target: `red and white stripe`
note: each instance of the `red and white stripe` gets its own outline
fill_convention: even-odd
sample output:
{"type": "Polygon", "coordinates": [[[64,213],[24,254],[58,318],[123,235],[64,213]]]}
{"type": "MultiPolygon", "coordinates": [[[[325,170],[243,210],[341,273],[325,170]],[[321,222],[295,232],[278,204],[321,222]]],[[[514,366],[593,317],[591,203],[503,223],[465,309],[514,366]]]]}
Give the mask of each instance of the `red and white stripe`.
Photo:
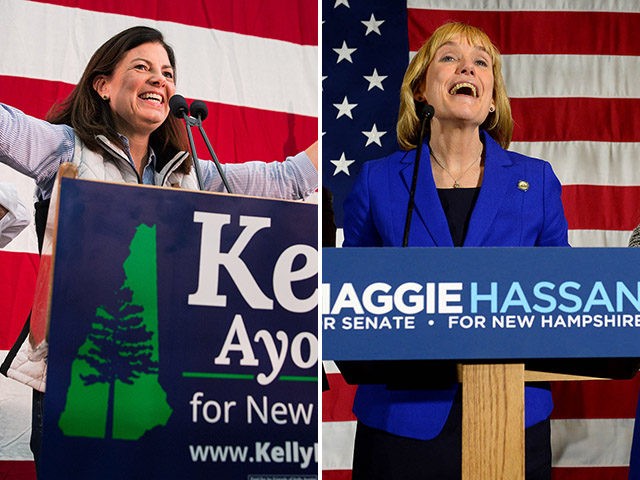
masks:
{"type": "MultiPolygon", "coordinates": [[[[33,478],[32,456],[29,447],[31,412],[31,388],[0,375],[0,478],[11,480],[25,480],[33,478]]],[[[39,256],[34,254],[4,251],[0,250],[0,322],[0,362],[4,359],[8,350],[21,329],[33,299],[39,256]]]]}
{"type": "MultiPolygon", "coordinates": [[[[177,92],[189,99],[200,99],[207,103],[209,114],[204,126],[221,163],[234,163],[252,160],[281,160],[304,149],[318,138],[318,5],[304,0],[205,0],[185,3],[168,0],[143,0],[132,2],[111,2],[103,0],[56,0],[46,1],[0,0],[0,30],[3,42],[0,51],[0,100],[42,119],[52,104],[64,98],[73,88],[93,52],[112,35],[135,24],[158,28],[177,54],[177,92]]],[[[38,261],[36,236],[33,228],[29,228],[0,252],[0,358],[4,358],[18,333],[30,307],[38,261]]],[[[16,382],[0,376],[0,478],[11,480],[34,478],[29,443],[31,391],[16,382]]],[[[35,187],[33,181],[0,164],[0,180],[15,182],[24,203],[32,207],[35,187]]],[[[200,158],[209,157],[204,144],[198,137],[196,143],[200,158]]]]}
{"type": "MultiPolygon", "coordinates": [[[[640,4],[634,0],[585,0],[578,2],[555,0],[456,0],[408,0],[408,15],[410,55],[414,55],[432,30],[450,20],[463,21],[482,28],[499,48],[503,56],[503,71],[515,121],[512,150],[550,161],[563,186],[563,201],[569,225],[570,244],[575,247],[625,247],[631,232],[640,222],[640,85],[640,44],[636,39],[640,26],[640,4]]],[[[626,381],[554,382],[553,387],[555,409],[552,418],[553,480],[621,480],[627,478],[631,441],[640,379],[626,381]]],[[[323,480],[350,480],[355,421],[351,408],[355,387],[346,385],[332,362],[325,362],[331,389],[323,394],[323,480]]]]}

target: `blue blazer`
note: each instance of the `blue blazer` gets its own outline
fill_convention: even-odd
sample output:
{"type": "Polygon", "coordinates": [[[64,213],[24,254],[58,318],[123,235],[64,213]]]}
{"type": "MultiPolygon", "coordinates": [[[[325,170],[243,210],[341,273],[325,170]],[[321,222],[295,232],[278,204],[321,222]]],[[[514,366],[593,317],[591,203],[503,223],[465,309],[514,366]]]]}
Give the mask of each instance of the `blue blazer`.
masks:
{"type": "MultiPolygon", "coordinates": [[[[561,200],[561,185],[548,162],[502,149],[485,131],[480,132],[485,148],[485,163],[483,181],[470,220],[463,246],[568,246],[568,228],[561,200]]],[[[365,163],[344,206],[344,246],[402,246],[406,213],[416,150],[398,151],[385,158],[365,163]]],[[[388,390],[385,385],[363,385],[358,388],[354,404],[354,413],[364,424],[398,435],[425,440],[433,438],[439,434],[447,419],[458,385],[442,390],[388,390]]],[[[409,246],[442,247],[454,247],[446,218],[437,191],[428,159],[429,145],[425,143],[420,164],[414,211],[409,238],[409,246]]],[[[547,418],[553,407],[550,391],[528,386],[525,391],[525,425],[530,426],[547,418]]]]}

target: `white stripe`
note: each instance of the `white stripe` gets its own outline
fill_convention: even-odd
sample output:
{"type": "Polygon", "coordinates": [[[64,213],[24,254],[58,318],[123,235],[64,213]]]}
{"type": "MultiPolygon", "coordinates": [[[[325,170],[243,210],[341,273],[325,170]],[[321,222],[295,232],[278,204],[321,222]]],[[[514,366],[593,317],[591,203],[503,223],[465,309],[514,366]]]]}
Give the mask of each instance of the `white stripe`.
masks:
{"type": "Polygon", "coordinates": [[[15,0],[0,0],[0,29],[3,39],[0,55],[0,75],[5,75],[57,81],[76,84],[92,53],[105,41],[117,32],[134,25],[148,25],[159,29],[176,52],[177,64],[178,92],[188,97],[234,105],[313,116],[317,116],[317,67],[318,49],[314,46],[303,46],[281,41],[167,22],[161,22],[121,15],[100,13],[40,3],[15,0]]]}
{"type": "MultiPolygon", "coordinates": [[[[503,65],[502,70],[509,98],[583,98],[640,98],[640,83],[631,80],[640,76],[640,57],[636,56],[565,55],[503,55],[503,65]]],[[[417,52],[411,51],[408,58],[413,58],[417,52]]]]}
{"type": "Polygon", "coordinates": [[[552,463],[553,467],[581,467],[628,466],[633,432],[634,419],[572,419],[568,420],[551,420],[551,439],[553,458],[552,463]]]}
{"type": "Polygon", "coordinates": [[[570,55],[552,55],[503,55],[503,74],[507,87],[509,98],[536,97],[581,97],[604,98],[640,98],[640,84],[632,79],[640,77],[640,57],[632,56],[570,55]]]}
{"type": "Polygon", "coordinates": [[[631,235],[631,231],[596,230],[570,230],[568,231],[569,242],[572,247],[627,247],[631,235]]]}
{"type": "MultiPolygon", "coordinates": [[[[31,413],[31,403],[32,389],[20,383],[0,375],[0,412],[0,460],[34,460],[29,448],[31,413]]],[[[0,350],[0,363],[5,359],[7,350],[0,350]]]]}
{"type": "Polygon", "coordinates": [[[322,425],[322,470],[351,470],[353,457],[353,448],[355,437],[356,425],[356,421],[347,421],[343,422],[324,422],[322,425]]]}
{"type": "Polygon", "coordinates": [[[581,0],[572,2],[565,0],[511,0],[507,1],[501,0],[458,0],[454,2],[450,0],[407,0],[408,8],[424,9],[445,10],[522,11],[589,11],[640,12],[640,6],[636,0],[581,0]]]}
{"type": "Polygon", "coordinates": [[[326,374],[333,374],[340,373],[340,371],[334,361],[323,361],[323,364],[325,371],[326,374]]]}
{"type": "Polygon", "coordinates": [[[640,170],[638,166],[638,152],[640,152],[640,143],[621,143],[572,141],[570,142],[513,142],[508,149],[530,156],[543,159],[549,161],[562,184],[591,185],[640,186],[640,170]]]}

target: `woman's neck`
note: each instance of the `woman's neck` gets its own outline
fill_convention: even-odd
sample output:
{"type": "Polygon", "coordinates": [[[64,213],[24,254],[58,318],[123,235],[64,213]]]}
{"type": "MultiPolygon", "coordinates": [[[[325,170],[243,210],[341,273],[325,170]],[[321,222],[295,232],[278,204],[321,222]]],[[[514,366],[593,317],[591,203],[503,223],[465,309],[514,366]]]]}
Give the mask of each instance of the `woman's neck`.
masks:
{"type": "Polygon", "coordinates": [[[141,175],[147,162],[149,146],[149,136],[133,135],[127,136],[129,144],[129,150],[137,172],[141,175]]]}
{"type": "Polygon", "coordinates": [[[432,123],[432,128],[430,141],[431,165],[434,181],[437,188],[469,188],[481,186],[484,171],[482,161],[483,144],[480,139],[478,127],[470,128],[463,125],[452,126],[451,128],[442,128],[442,124],[436,121],[432,123]]]}
{"type": "Polygon", "coordinates": [[[430,144],[431,151],[435,154],[439,161],[452,170],[457,170],[464,167],[473,161],[478,159],[482,153],[483,147],[480,137],[478,128],[471,128],[445,127],[435,122],[432,125],[430,144]]]}

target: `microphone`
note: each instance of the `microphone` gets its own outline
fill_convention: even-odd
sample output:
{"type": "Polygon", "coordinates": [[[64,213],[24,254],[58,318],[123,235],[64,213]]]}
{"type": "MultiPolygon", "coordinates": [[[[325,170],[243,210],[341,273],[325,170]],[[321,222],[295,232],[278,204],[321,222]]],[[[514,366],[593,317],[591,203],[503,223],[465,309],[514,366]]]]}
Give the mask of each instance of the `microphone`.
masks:
{"type": "Polygon", "coordinates": [[[220,163],[211,145],[204,129],[202,126],[202,121],[206,119],[208,115],[208,109],[206,103],[200,100],[194,100],[190,107],[190,113],[192,117],[195,117],[197,126],[205,143],[211,157],[215,164],[217,170],[228,193],[233,193],[229,185],[220,163]]]}
{"type": "Polygon", "coordinates": [[[194,119],[188,115],[189,108],[186,99],[182,96],[178,94],[174,94],[169,100],[170,111],[175,117],[184,119],[186,126],[186,130],[190,148],[199,189],[203,191],[203,188],[196,150],[190,127],[196,124],[194,119]]]}
{"type": "Polygon", "coordinates": [[[171,113],[178,118],[182,119],[184,115],[188,114],[189,108],[185,98],[181,95],[175,94],[169,100],[169,105],[171,113]]]}
{"type": "Polygon", "coordinates": [[[191,116],[203,121],[207,118],[208,114],[208,108],[205,102],[198,100],[194,100],[190,107],[190,112],[191,116]]]}
{"type": "Polygon", "coordinates": [[[435,111],[434,107],[429,104],[425,102],[424,102],[420,104],[420,105],[418,113],[418,118],[423,121],[426,119],[430,119],[434,117],[435,111]]]}
{"type": "Polygon", "coordinates": [[[423,140],[427,122],[431,120],[435,113],[434,107],[425,102],[421,102],[416,108],[418,117],[420,122],[420,127],[416,149],[416,154],[408,203],[402,247],[407,247],[414,206],[415,206],[415,193],[417,182],[420,158],[421,157],[423,140]]]}

